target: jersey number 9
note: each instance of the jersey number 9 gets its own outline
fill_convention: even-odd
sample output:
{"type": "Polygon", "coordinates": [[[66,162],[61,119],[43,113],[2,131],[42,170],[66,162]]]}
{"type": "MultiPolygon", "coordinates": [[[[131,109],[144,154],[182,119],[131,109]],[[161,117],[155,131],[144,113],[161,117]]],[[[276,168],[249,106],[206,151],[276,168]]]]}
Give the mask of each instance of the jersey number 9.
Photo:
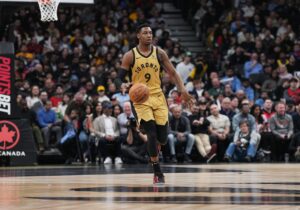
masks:
{"type": "Polygon", "coordinates": [[[150,78],[151,80],[151,75],[148,73],[146,73],[145,76],[146,82],[149,82],[150,78]]]}

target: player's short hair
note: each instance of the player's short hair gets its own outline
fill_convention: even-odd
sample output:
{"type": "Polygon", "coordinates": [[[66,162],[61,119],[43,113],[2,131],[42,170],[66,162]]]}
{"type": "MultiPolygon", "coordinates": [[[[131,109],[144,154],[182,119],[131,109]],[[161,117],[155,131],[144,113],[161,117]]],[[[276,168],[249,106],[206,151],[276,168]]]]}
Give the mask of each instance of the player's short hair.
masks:
{"type": "Polygon", "coordinates": [[[140,32],[142,28],[146,27],[150,27],[151,26],[147,23],[143,23],[143,24],[138,25],[136,29],[136,33],[139,33],[140,32]]]}

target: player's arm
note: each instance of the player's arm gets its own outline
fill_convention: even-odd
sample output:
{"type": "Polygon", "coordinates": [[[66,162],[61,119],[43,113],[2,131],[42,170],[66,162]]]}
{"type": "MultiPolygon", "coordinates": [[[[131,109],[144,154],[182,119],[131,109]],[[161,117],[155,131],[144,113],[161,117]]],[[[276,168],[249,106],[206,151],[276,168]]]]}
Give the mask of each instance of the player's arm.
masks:
{"type": "Polygon", "coordinates": [[[178,90],[181,94],[183,100],[189,104],[191,107],[194,102],[194,100],[193,98],[187,91],[184,86],[184,84],[182,80],[176,71],[173,65],[170,61],[168,56],[165,52],[165,51],[159,48],[158,51],[158,56],[162,66],[164,69],[169,75],[171,79],[175,84],[176,85],[178,90]]]}
{"type": "Polygon", "coordinates": [[[125,53],[123,57],[121,66],[118,72],[118,77],[121,81],[121,82],[125,83],[126,82],[125,79],[126,75],[127,75],[130,68],[133,62],[133,55],[132,51],[127,51],[129,52],[125,53]]]}

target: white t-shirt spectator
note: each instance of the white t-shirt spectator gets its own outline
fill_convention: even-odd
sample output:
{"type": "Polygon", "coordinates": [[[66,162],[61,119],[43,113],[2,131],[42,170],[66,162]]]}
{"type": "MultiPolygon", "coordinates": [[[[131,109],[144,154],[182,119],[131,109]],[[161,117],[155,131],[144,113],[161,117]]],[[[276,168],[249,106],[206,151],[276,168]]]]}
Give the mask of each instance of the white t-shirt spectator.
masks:
{"type": "Polygon", "coordinates": [[[176,67],[176,70],[178,74],[179,74],[182,79],[184,83],[186,83],[189,76],[191,72],[194,68],[194,65],[191,63],[185,64],[184,62],[180,62],[176,67]]]}

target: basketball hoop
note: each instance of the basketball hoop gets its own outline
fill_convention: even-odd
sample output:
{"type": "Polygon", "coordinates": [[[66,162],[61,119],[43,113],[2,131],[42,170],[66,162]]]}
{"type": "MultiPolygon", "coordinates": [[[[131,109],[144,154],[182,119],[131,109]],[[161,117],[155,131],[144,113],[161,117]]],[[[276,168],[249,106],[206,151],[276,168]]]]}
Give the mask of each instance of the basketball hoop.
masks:
{"type": "Polygon", "coordinates": [[[47,22],[52,21],[56,21],[58,20],[57,13],[58,6],[60,2],[60,0],[38,0],[39,7],[41,12],[41,21],[47,22]]]}

